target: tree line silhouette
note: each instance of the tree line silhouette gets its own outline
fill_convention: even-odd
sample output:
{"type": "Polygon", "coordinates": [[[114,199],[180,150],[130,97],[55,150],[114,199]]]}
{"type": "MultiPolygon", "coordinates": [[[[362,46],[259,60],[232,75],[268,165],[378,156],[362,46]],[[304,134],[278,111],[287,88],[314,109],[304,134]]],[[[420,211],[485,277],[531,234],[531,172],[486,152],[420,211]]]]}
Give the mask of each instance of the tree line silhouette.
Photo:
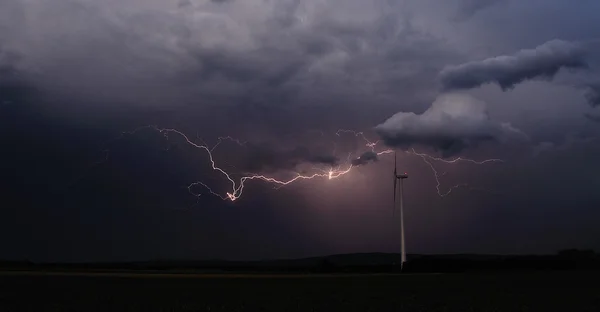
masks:
{"type": "MultiPolygon", "coordinates": [[[[375,273],[400,272],[399,254],[389,254],[373,253],[371,254],[354,254],[287,260],[253,261],[242,262],[213,260],[209,261],[156,261],[117,263],[78,263],[74,264],[54,263],[38,263],[27,261],[0,261],[0,270],[23,270],[62,271],[66,270],[81,271],[122,271],[219,272],[318,273],[375,273]]],[[[552,255],[487,255],[467,254],[445,255],[409,255],[408,260],[404,265],[402,272],[475,272],[498,271],[555,270],[600,270],[600,255],[592,250],[567,249],[552,255]]]]}

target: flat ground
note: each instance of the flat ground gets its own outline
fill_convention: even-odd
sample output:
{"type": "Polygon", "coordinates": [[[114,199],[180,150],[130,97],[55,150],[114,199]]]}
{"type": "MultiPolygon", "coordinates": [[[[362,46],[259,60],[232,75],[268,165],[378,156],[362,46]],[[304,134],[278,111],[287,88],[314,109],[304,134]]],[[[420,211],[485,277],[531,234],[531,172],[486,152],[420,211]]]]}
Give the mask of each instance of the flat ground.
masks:
{"type": "Polygon", "coordinates": [[[18,273],[0,273],[0,311],[250,311],[327,311],[461,311],[600,311],[600,273],[572,272],[544,272],[497,274],[424,274],[404,275],[286,276],[175,274],[128,274],[18,273]]]}

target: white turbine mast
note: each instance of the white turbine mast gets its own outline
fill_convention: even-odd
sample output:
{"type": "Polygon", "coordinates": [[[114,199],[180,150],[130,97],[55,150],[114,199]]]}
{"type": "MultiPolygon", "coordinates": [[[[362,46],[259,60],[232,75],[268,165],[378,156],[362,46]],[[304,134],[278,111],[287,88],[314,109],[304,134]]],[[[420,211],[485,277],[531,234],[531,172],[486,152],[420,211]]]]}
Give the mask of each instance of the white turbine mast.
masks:
{"type": "Polygon", "coordinates": [[[394,167],[394,200],[393,213],[395,217],[396,201],[396,197],[397,189],[399,189],[400,195],[400,213],[401,247],[401,272],[406,261],[406,257],[404,227],[403,201],[403,180],[408,178],[407,172],[399,175],[397,172],[397,156],[395,151],[394,158],[395,156],[394,167]],[[400,180],[399,188],[397,181],[400,180]]]}

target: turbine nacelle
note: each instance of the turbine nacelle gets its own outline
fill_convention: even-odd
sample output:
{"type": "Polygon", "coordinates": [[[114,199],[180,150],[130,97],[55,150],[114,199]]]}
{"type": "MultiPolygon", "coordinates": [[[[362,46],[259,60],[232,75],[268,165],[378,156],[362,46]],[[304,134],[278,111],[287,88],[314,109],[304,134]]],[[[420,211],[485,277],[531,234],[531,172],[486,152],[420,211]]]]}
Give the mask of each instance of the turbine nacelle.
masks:
{"type": "Polygon", "coordinates": [[[396,178],[399,179],[406,179],[408,178],[408,174],[406,173],[404,173],[399,175],[397,174],[396,173],[396,178]]]}

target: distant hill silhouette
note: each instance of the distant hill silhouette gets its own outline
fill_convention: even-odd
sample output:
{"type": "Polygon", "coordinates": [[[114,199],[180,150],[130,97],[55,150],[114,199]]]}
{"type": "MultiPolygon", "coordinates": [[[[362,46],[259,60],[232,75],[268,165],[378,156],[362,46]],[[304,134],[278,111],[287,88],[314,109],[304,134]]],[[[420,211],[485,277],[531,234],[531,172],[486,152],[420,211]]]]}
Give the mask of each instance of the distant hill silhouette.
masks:
{"type": "MultiPolygon", "coordinates": [[[[194,261],[173,261],[169,260],[136,262],[102,263],[78,263],[74,264],[54,263],[36,263],[25,261],[0,261],[0,269],[7,270],[75,270],[93,271],[100,270],[119,271],[123,270],[130,271],[209,272],[233,272],[308,273],[358,273],[399,272],[400,254],[374,253],[357,253],[298,259],[268,260],[262,261],[230,261],[216,260],[194,261]]],[[[431,255],[408,255],[408,260],[404,267],[405,272],[460,272],[538,270],[600,270],[600,255],[591,250],[570,249],[561,251],[554,255],[489,255],[467,254],[431,255]]]]}

